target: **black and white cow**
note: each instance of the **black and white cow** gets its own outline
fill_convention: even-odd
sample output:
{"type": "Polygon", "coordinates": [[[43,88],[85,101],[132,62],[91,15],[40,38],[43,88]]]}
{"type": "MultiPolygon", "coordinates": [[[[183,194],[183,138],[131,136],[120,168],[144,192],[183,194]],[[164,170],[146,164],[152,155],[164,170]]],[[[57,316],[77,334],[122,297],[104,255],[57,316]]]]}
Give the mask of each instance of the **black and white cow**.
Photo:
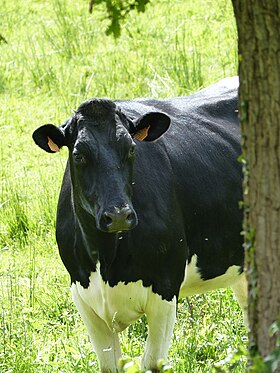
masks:
{"type": "Polygon", "coordinates": [[[242,212],[238,206],[242,198],[242,175],[241,166],[237,159],[240,154],[240,133],[238,124],[237,101],[238,78],[228,78],[193,95],[164,100],[142,99],[127,101],[113,101],[102,99],[92,99],[82,103],[74,115],[59,127],[49,124],[43,125],[33,133],[34,142],[47,152],[54,153],[64,146],[69,148],[69,157],[59,199],[57,217],[57,240],[62,260],[70,275],[72,296],[84,322],[97,355],[102,372],[115,372],[121,354],[118,333],[146,313],[148,323],[148,335],[141,368],[156,371],[158,358],[166,359],[176,317],[176,305],[178,298],[204,292],[221,287],[232,287],[244,313],[246,316],[247,290],[243,269],[244,256],[242,246],[242,212]]]}

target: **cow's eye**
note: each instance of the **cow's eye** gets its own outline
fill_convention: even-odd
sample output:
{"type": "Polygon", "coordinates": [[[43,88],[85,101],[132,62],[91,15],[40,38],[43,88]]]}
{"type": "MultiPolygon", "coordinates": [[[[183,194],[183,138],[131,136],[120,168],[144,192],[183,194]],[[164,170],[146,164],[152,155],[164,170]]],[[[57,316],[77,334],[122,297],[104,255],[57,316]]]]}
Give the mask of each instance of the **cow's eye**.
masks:
{"type": "Polygon", "coordinates": [[[86,162],[84,155],[83,155],[80,153],[76,151],[74,151],[73,154],[73,156],[75,163],[80,164],[85,164],[86,162]]]}
{"type": "Polygon", "coordinates": [[[129,150],[129,157],[133,157],[135,154],[136,146],[134,145],[132,145],[129,150]]]}

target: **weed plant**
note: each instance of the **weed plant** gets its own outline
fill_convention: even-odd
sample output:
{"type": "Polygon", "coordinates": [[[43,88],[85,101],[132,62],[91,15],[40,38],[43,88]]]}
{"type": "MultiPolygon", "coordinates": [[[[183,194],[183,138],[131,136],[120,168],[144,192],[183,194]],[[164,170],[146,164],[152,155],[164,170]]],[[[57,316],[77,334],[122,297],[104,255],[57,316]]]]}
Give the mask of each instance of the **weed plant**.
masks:
{"type": "MultiPolygon", "coordinates": [[[[51,155],[43,152],[33,144],[31,136],[33,129],[44,123],[61,124],[81,102],[92,97],[107,97],[113,99],[144,97],[162,98],[189,94],[220,79],[237,74],[236,31],[230,0],[203,1],[199,0],[153,0],[144,14],[131,13],[123,25],[121,37],[117,40],[104,34],[108,23],[104,16],[104,7],[98,6],[90,16],[87,1],[53,0],[2,0],[0,11],[0,162],[0,321],[0,373],[98,372],[98,365],[83,324],[72,302],[69,291],[69,277],[60,260],[55,241],[55,215],[57,200],[67,154],[65,149],[57,155],[51,155]]],[[[177,324],[168,359],[176,372],[245,372],[245,358],[233,363],[229,357],[235,350],[246,347],[246,333],[242,323],[241,313],[230,290],[222,290],[194,297],[179,302],[177,324]]],[[[144,342],[147,331],[144,318],[124,331],[121,336],[124,354],[128,356],[141,356],[144,342]]]]}

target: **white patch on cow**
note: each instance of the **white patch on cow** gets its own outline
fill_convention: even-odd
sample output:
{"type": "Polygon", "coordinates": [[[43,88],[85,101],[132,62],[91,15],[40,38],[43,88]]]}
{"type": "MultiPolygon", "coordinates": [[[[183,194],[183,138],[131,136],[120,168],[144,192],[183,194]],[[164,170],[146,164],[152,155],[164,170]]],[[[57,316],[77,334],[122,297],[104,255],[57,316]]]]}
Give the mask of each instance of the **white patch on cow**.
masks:
{"type": "Polygon", "coordinates": [[[197,263],[197,256],[193,255],[190,263],[186,267],[184,280],[181,286],[180,291],[180,297],[184,297],[196,294],[200,294],[203,293],[220,288],[226,288],[231,286],[239,280],[241,275],[239,271],[241,267],[234,265],[229,267],[227,271],[222,275],[212,279],[206,280],[202,280],[197,263]]]}
{"type": "Polygon", "coordinates": [[[78,281],[70,287],[74,301],[86,326],[95,351],[97,353],[100,364],[101,372],[115,371],[117,366],[117,362],[121,355],[119,342],[117,334],[144,314],[146,314],[148,323],[149,331],[142,363],[143,368],[155,368],[158,358],[167,358],[168,348],[172,337],[176,314],[176,299],[175,297],[170,301],[163,300],[161,296],[152,292],[151,287],[144,287],[142,281],[132,282],[125,285],[122,281],[113,287],[103,281],[98,266],[96,272],[91,273],[89,287],[84,289],[78,281]]]}
{"type": "Polygon", "coordinates": [[[121,356],[121,350],[119,341],[118,334],[111,331],[108,327],[106,323],[96,314],[92,307],[87,304],[89,303],[84,301],[84,293],[81,297],[80,291],[81,285],[77,283],[78,284],[72,284],[71,289],[72,294],[74,302],[77,307],[83,321],[86,327],[94,349],[97,355],[100,365],[100,369],[102,373],[115,372],[119,360],[121,356]]]}
{"type": "MultiPolygon", "coordinates": [[[[167,360],[168,350],[173,333],[176,316],[176,296],[170,301],[165,300],[159,295],[152,292],[152,287],[144,287],[141,280],[128,283],[120,282],[112,287],[103,281],[98,263],[96,272],[91,273],[88,288],[84,288],[79,282],[72,284],[71,288],[73,299],[79,311],[84,322],[100,364],[101,373],[116,372],[121,352],[118,333],[137,320],[145,313],[147,317],[148,327],[148,336],[142,362],[142,370],[156,368],[157,361],[161,358],[167,360]]],[[[239,275],[239,266],[232,266],[222,275],[210,280],[202,280],[197,265],[197,256],[193,255],[191,262],[186,267],[184,281],[181,286],[180,297],[201,293],[223,287],[233,287],[240,303],[245,303],[243,275],[239,275]]]]}
{"type": "Polygon", "coordinates": [[[119,282],[116,286],[112,287],[103,281],[98,266],[96,272],[92,272],[90,276],[90,283],[88,288],[85,288],[78,283],[72,285],[72,289],[75,288],[81,300],[89,306],[107,325],[112,332],[119,332],[125,329],[130,324],[136,321],[144,312],[145,306],[147,302],[149,294],[149,288],[143,287],[142,281],[132,282],[126,285],[122,282],[119,282]]]}
{"type": "Polygon", "coordinates": [[[160,359],[167,361],[168,349],[172,338],[176,317],[176,305],[177,301],[175,295],[172,301],[163,300],[162,297],[151,292],[145,311],[147,318],[148,326],[149,330],[142,362],[142,370],[145,371],[149,369],[155,369],[157,366],[157,361],[160,359]]]}

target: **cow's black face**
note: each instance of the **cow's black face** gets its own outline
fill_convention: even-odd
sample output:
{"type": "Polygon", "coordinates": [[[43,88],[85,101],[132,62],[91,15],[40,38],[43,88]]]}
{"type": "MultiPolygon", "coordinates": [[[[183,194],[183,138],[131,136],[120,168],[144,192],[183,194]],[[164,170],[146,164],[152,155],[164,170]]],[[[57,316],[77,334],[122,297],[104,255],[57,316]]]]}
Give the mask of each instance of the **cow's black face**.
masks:
{"type": "Polygon", "coordinates": [[[136,146],[126,127],[128,123],[123,123],[122,117],[111,103],[103,102],[88,103],[79,108],[73,119],[77,123],[72,123],[76,129],[76,136],[73,146],[70,150],[70,167],[75,199],[79,209],[94,217],[97,228],[105,232],[115,232],[128,230],[134,228],[137,223],[137,217],[132,205],[132,184],[133,164],[136,146]]]}
{"type": "Polygon", "coordinates": [[[129,230],[137,226],[137,216],[132,205],[133,164],[137,151],[136,142],[141,141],[154,141],[168,129],[170,122],[169,117],[163,113],[153,112],[146,114],[135,121],[128,119],[116,106],[112,101],[93,99],[82,104],[72,118],[59,128],[49,124],[38,128],[33,135],[34,141],[47,152],[56,152],[65,144],[69,149],[69,159],[75,209],[81,224],[88,224],[89,221],[93,221],[99,230],[110,233],[129,230]]]}

